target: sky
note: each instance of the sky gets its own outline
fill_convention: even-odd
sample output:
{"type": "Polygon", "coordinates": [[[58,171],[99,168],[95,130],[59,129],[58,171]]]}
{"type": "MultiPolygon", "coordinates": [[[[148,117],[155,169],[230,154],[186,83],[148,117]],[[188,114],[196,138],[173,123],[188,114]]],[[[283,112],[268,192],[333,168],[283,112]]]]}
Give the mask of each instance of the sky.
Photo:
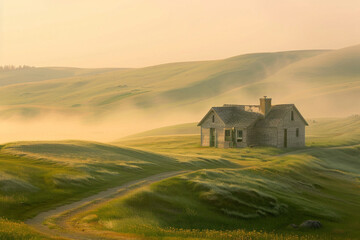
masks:
{"type": "Polygon", "coordinates": [[[360,0],[254,0],[250,1],[240,0],[50,0],[0,0],[0,65],[62,66],[81,67],[140,67],[171,62],[219,59],[247,53],[280,51],[306,49],[338,49],[360,43],[360,0]]]}

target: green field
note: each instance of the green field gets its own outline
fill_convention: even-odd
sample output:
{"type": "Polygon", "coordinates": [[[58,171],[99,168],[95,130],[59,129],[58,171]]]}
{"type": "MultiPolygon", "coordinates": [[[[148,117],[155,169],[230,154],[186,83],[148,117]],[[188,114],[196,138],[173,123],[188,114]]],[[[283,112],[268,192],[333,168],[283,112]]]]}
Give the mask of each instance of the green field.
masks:
{"type": "Polygon", "coordinates": [[[77,200],[113,186],[117,186],[129,181],[164,172],[187,169],[192,170],[206,168],[217,168],[222,166],[233,167],[237,165],[229,161],[209,161],[202,159],[197,159],[193,161],[179,161],[174,158],[139,150],[94,142],[72,141],[60,141],[58,142],[18,142],[1,145],[0,152],[0,219],[0,239],[14,238],[19,239],[28,239],[30,229],[24,225],[22,221],[50,208],[77,200]],[[4,226],[14,223],[13,231],[4,226]],[[17,231],[23,227],[25,231],[17,231]]]}
{"type": "Polygon", "coordinates": [[[126,136],[125,139],[138,138],[153,136],[159,136],[178,135],[199,134],[200,130],[200,129],[197,125],[197,123],[187,123],[183,124],[175,125],[164,127],[158,128],[132,135],[126,136]]]}
{"type": "MultiPolygon", "coordinates": [[[[84,213],[74,220],[84,228],[94,228],[135,234],[147,237],[176,238],[185,238],[238,239],[242,237],[248,239],[296,239],[299,235],[306,239],[356,239],[359,235],[360,213],[360,139],[359,135],[360,117],[355,116],[344,119],[321,119],[309,120],[310,124],[307,141],[308,147],[301,149],[252,148],[238,149],[226,149],[200,148],[198,135],[158,136],[126,139],[116,144],[140,148],[144,150],[151,151],[184,161],[199,159],[207,159],[211,161],[230,161],[238,165],[236,167],[199,170],[154,184],[150,187],[106,204],[95,211],[84,213]],[[291,229],[287,226],[292,223],[299,224],[306,219],[318,219],[325,225],[321,230],[313,231],[291,229]]],[[[164,129],[152,131],[152,135],[164,135],[164,129]]],[[[175,126],[167,129],[173,133],[175,126]]],[[[193,124],[187,124],[191,128],[193,124]]]]}
{"type": "Polygon", "coordinates": [[[261,81],[278,70],[294,62],[320,54],[325,51],[298,51],[296,52],[289,52],[254,54],[244,55],[223,60],[181,63],[174,63],[137,69],[101,70],[71,69],[28,69],[20,71],[0,73],[0,78],[7,79],[7,86],[0,88],[0,106],[3,106],[0,116],[7,117],[19,115],[27,117],[33,117],[45,113],[53,111],[65,114],[71,113],[99,118],[105,114],[113,114],[110,110],[119,109],[122,113],[132,111],[134,107],[146,111],[157,109],[163,110],[175,107],[182,109],[181,105],[202,101],[210,96],[216,96],[247,84],[261,81]],[[14,74],[13,78],[28,83],[13,85],[8,85],[11,80],[8,74],[14,74]],[[44,71],[48,72],[49,81],[41,81],[46,74],[38,74],[44,71]],[[84,71],[88,74],[80,74],[84,71]],[[21,76],[27,76],[26,80],[21,76]]]}
{"type": "Polygon", "coordinates": [[[90,118],[101,119],[111,116],[131,117],[132,121],[140,122],[141,118],[133,118],[131,113],[141,113],[156,119],[160,119],[171,114],[181,114],[188,117],[192,116],[192,121],[201,117],[212,105],[221,105],[225,103],[256,104],[260,96],[267,95],[273,97],[275,103],[295,103],[306,116],[323,116],[350,115],[360,111],[359,106],[352,104],[358,99],[359,91],[359,71],[360,45],[332,51],[321,51],[317,50],[248,54],[221,60],[194,62],[174,63],[135,69],[83,69],[61,68],[34,68],[0,73],[0,103],[0,117],[22,116],[28,118],[39,116],[46,113],[56,113],[77,115],[86,119],[90,118]]]}
{"type": "Polygon", "coordinates": [[[84,227],[102,229],[150,237],[186,237],[222,239],[245,237],[252,239],[295,239],[299,236],[304,236],[308,239],[335,237],[344,239],[359,236],[360,187],[359,183],[360,175],[360,117],[355,115],[347,118],[331,119],[308,119],[309,125],[307,132],[307,147],[302,149],[280,149],[264,147],[237,149],[220,149],[200,147],[196,123],[190,123],[156,129],[123,139],[111,144],[79,141],[33,142],[18,142],[1,145],[0,152],[0,239],[36,239],[43,238],[21,222],[26,219],[46,210],[93,194],[109,187],[163,172],[178,170],[193,170],[190,173],[154,184],[147,188],[120,199],[115,200],[92,212],[85,213],[77,219],[84,227]],[[307,219],[319,219],[324,225],[324,229],[313,232],[288,229],[288,225],[292,223],[298,224],[307,219]]]}
{"type": "MultiPolygon", "coordinates": [[[[347,118],[317,118],[307,120],[311,124],[307,129],[307,147],[303,149],[250,148],[225,150],[199,147],[199,130],[193,122],[202,118],[211,106],[227,103],[244,104],[257,104],[260,96],[267,95],[273,98],[274,103],[295,103],[304,116],[345,116],[360,112],[360,105],[356,104],[360,93],[360,45],[338,50],[317,50],[248,54],[220,60],[176,63],[133,69],[86,69],[53,67],[33,68],[0,72],[0,124],[5,130],[10,122],[16,136],[16,124],[34,131],[34,139],[41,139],[42,134],[36,135],[40,127],[32,124],[49,122],[50,128],[76,132],[76,127],[65,123],[74,119],[87,129],[82,131],[94,137],[99,132],[109,135],[108,139],[118,139],[126,134],[147,128],[152,130],[135,134],[108,144],[87,141],[17,142],[0,145],[0,239],[37,239],[42,237],[23,224],[24,220],[40,212],[93,194],[109,187],[162,172],[185,169],[194,171],[186,175],[161,182],[125,198],[115,201],[93,213],[96,217],[80,219],[85,226],[150,236],[226,238],[244,236],[273,239],[283,234],[290,239],[302,234],[314,234],[287,229],[287,225],[311,218],[321,219],[325,228],[315,233],[324,238],[331,236],[353,238],[360,234],[357,230],[359,223],[359,166],[360,122],[358,114],[347,118]],[[147,202],[160,202],[151,210],[147,202]],[[176,126],[172,123],[190,122],[176,126]]],[[[59,139],[54,133],[52,139],[59,139]]]]}

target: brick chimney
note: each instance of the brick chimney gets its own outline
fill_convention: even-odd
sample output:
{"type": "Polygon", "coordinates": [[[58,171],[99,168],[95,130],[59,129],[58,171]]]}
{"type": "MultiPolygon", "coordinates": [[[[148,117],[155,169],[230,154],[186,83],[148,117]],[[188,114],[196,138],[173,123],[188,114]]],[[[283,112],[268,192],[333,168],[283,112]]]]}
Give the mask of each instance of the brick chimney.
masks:
{"type": "Polygon", "coordinates": [[[267,98],[267,96],[262,97],[264,98],[260,98],[260,111],[265,117],[266,115],[270,110],[271,108],[271,100],[272,100],[271,98],[267,98]]]}

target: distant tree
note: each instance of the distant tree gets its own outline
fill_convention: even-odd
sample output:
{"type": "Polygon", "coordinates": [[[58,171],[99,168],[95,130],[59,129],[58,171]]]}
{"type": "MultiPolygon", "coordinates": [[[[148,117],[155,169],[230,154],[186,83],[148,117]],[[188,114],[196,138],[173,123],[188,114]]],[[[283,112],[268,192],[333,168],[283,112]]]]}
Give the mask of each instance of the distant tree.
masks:
{"type": "Polygon", "coordinates": [[[31,68],[35,68],[34,67],[26,65],[20,65],[17,67],[13,65],[3,65],[5,66],[0,66],[0,72],[12,71],[17,70],[22,70],[31,68]]]}

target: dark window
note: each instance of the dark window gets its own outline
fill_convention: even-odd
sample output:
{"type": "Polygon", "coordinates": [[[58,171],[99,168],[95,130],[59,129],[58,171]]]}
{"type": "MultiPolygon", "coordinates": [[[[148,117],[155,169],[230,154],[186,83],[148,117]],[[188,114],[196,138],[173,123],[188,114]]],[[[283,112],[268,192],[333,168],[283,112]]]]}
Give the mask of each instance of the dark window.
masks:
{"type": "Polygon", "coordinates": [[[294,121],[294,113],[295,112],[291,111],[291,121],[294,121]]]}
{"type": "Polygon", "coordinates": [[[242,142],[243,140],[243,131],[242,130],[238,130],[237,133],[237,142],[242,142]]]}
{"type": "Polygon", "coordinates": [[[213,114],[212,119],[213,124],[215,121],[215,116],[213,114]]]}
{"type": "Polygon", "coordinates": [[[299,128],[296,128],[296,137],[299,137],[299,128]]]}

